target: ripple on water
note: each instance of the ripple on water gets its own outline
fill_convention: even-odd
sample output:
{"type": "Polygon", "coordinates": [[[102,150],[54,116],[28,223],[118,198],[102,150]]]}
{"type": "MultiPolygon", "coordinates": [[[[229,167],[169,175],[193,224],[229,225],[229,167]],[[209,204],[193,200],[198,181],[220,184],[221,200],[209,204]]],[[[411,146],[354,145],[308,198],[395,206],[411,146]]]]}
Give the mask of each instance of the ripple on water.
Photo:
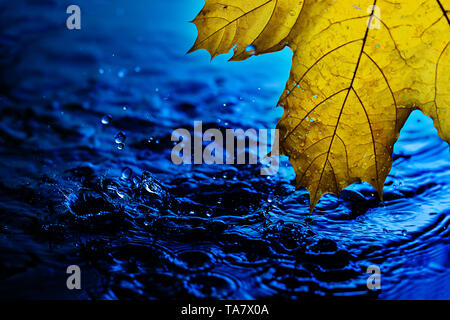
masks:
{"type": "Polygon", "coordinates": [[[201,273],[196,275],[190,276],[186,279],[185,286],[187,290],[192,296],[200,298],[206,298],[223,299],[230,298],[235,291],[237,287],[236,281],[229,276],[217,273],[201,273]]]}

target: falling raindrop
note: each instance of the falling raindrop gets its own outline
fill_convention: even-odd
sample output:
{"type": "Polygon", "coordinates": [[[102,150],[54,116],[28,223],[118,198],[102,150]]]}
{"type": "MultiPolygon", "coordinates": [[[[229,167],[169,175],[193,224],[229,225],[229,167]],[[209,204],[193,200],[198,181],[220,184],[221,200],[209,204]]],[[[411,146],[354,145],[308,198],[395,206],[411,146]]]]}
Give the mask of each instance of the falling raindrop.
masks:
{"type": "Polygon", "coordinates": [[[112,117],[110,115],[106,115],[102,117],[101,122],[104,125],[109,125],[111,121],[112,117]]]}
{"type": "Polygon", "coordinates": [[[121,69],[117,74],[117,75],[119,78],[123,78],[125,75],[126,71],[125,69],[121,69]]]}
{"type": "Polygon", "coordinates": [[[116,144],[122,144],[124,143],[126,139],[126,135],[122,132],[121,131],[117,133],[114,139],[115,139],[116,144]]]}

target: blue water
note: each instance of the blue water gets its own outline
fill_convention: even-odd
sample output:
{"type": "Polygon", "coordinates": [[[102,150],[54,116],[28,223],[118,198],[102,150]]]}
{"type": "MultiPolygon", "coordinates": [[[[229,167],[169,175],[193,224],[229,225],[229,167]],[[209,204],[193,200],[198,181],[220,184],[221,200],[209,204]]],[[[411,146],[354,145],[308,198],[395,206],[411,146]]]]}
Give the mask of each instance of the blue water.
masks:
{"type": "Polygon", "coordinates": [[[0,80],[0,298],[143,299],[201,297],[244,299],[278,297],[290,299],[327,295],[359,296],[383,299],[450,298],[450,245],[448,228],[450,221],[450,158],[448,145],[439,138],[431,120],[418,111],[413,113],[403,129],[394,151],[394,165],[386,182],[384,203],[378,202],[375,190],[366,184],[351,185],[339,198],[326,194],[311,216],[307,191],[294,188],[294,171],[284,157],[278,175],[262,177],[256,165],[173,165],[170,159],[172,131],[177,128],[192,128],[195,119],[212,128],[273,128],[283,111],[275,106],[289,74],[291,54],[290,49],[240,62],[227,62],[228,54],[211,61],[206,51],[185,55],[197,36],[195,26],[189,23],[203,6],[202,0],[143,1],[77,1],[82,11],[82,30],[68,31],[65,26],[67,3],[49,0],[0,3],[0,80]],[[66,267],[72,264],[80,265],[83,277],[82,291],[69,291],[66,287],[66,267]],[[381,290],[371,292],[366,288],[367,266],[375,264],[381,267],[381,290]],[[119,132],[123,133],[121,149],[114,139],[119,132]]]}

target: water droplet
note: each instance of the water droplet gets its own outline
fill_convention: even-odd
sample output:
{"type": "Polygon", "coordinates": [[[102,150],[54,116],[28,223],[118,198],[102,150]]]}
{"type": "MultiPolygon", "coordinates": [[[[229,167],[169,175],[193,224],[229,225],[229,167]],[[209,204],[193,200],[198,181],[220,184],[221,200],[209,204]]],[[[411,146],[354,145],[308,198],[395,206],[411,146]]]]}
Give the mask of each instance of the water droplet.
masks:
{"type": "Polygon", "coordinates": [[[122,170],[121,177],[123,180],[127,180],[131,177],[132,171],[130,168],[126,167],[122,170]]]}
{"type": "Polygon", "coordinates": [[[255,55],[256,54],[256,50],[255,46],[251,45],[250,45],[246,47],[245,52],[246,52],[251,55],[255,55]]]}
{"type": "Polygon", "coordinates": [[[114,139],[117,144],[122,144],[124,143],[126,139],[126,135],[122,132],[121,131],[117,133],[114,139]]]}
{"type": "Polygon", "coordinates": [[[125,75],[126,71],[125,69],[121,69],[117,74],[117,75],[119,78],[123,78],[125,75]]]}
{"type": "Polygon", "coordinates": [[[149,175],[145,178],[143,178],[142,183],[146,191],[152,194],[154,194],[160,197],[161,197],[163,192],[162,188],[157,182],[154,177],[150,174],[147,174],[149,175]]]}
{"type": "Polygon", "coordinates": [[[137,177],[133,177],[133,182],[136,187],[139,187],[140,186],[140,182],[141,182],[139,178],[140,177],[135,176],[137,177]]]}
{"type": "Polygon", "coordinates": [[[110,115],[106,115],[102,117],[101,121],[103,125],[107,125],[110,124],[112,117],[110,115]]]}
{"type": "Polygon", "coordinates": [[[125,146],[123,143],[121,143],[117,145],[117,147],[119,150],[123,150],[125,146]]]}
{"type": "Polygon", "coordinates": [[[407,231],[403,229],[402,232],[402,236],[406,237],[407,235],[407,231]]]}

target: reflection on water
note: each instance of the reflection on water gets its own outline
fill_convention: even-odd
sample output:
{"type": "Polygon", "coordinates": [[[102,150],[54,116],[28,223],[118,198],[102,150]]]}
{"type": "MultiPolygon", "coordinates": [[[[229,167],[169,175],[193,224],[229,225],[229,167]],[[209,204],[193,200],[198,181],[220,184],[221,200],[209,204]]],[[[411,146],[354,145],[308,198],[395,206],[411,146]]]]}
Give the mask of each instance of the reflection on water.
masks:
{"type": "Polygon", "coordinates": [[[385,187],[384,204],[378,201],[374,190],[366,184],[353,185],[345,190],[340,199],[327,194],[319,204],[315,214],[309,215],[308,192],[293,188],[294,171],[284,158],[278,175],[266,177],[259,175],[259,167],[250,165],[222,166],[175,166],[170,162],[171,132],[178,127],[191,128],[194,120],[202,120],[206,128],[273,128],[282,111],[274,107],[289,73],[290,50],[237,63],[226,63],[226,56],[210,62],[207,53],[185,54],[196,35],[194,26],[188,23],[202,6],[202,1],[173,1],[159,4],[155,1],[79,1],[82,9],[82,31],[65,30],[65,8],[56,1],[34,1],[0,5],[1,24],[0,159],[1,172],[0,189],[0,296],[39,298],[160,298],[205,297],[242,299],[266,297],[298,298],[315,295],[347,295],[386,298],[450,298],[450,281],[445,270],[450,266],[449,225],[450,158],[448,145],[439,139],[430,119],[417,111],[410,117],[395,148],[394,165],[385,187]],[[83,291],[75,293],[65,289],[65,268],[71,264],[79,264],[83,271],[83,291]],[[368,293],[366,267],[379,264],[382,274],[382,291],[368,293]]]}

